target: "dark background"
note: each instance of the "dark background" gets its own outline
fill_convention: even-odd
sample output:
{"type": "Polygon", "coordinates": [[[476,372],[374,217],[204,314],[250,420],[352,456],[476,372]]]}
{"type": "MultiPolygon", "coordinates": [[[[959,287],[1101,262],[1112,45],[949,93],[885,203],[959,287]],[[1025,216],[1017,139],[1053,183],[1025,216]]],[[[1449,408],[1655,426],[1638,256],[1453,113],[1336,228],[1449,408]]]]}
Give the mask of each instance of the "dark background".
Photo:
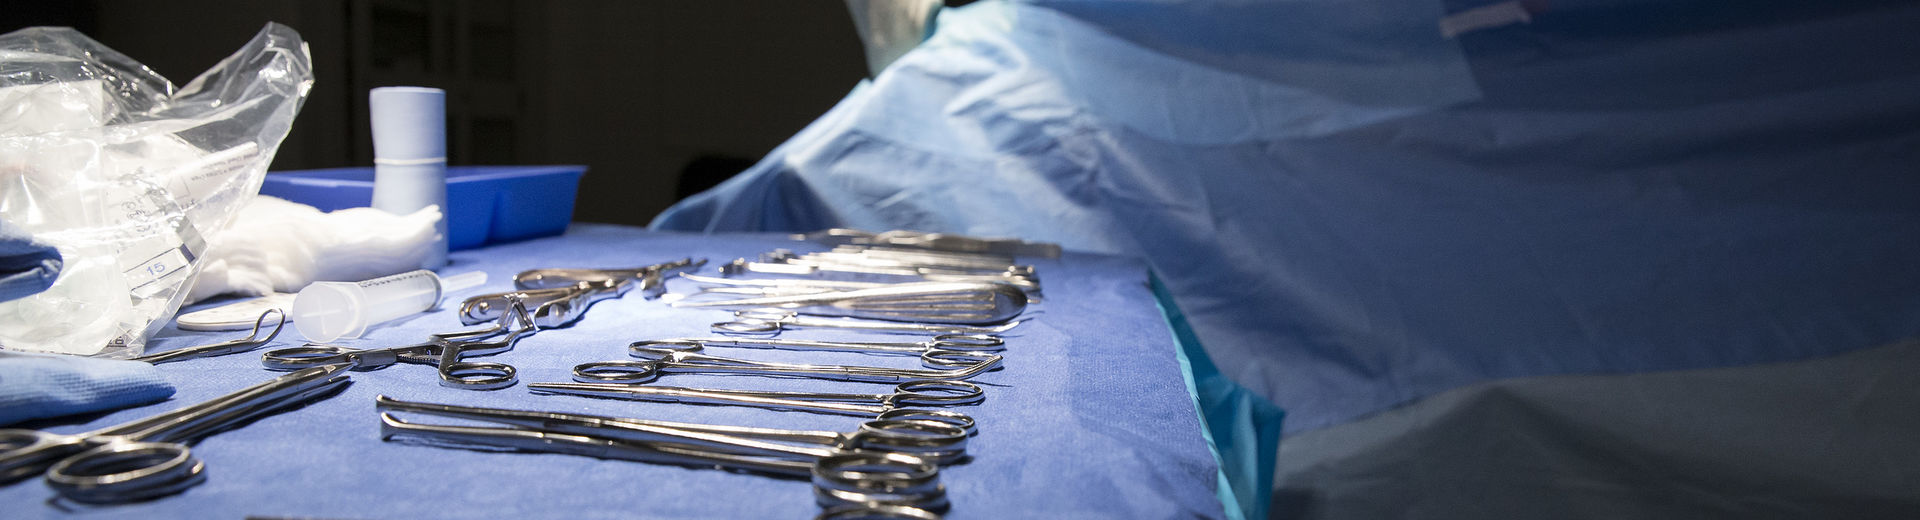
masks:
{"type": "Polygon", "coordinates": [[[316,83],[271,169],[282,170],[370,165],[372,156],[365,99],[369,88],[391,85],[432,86],[448,90],[449,160],[454,165],[586,164],[574,220],[642,225],[677,199],[739,172],[831,107],[866,74],[864,56],[846,7],[841,1],[733,0],[718,2],[656,2],[609,0],[312,0],[277,2],[238,0],[86,0],[9,6],[0,33],[37,25],[71,26],[182,85],[237,49],[270,20],[296,29],[310,46],[316,83]]]}

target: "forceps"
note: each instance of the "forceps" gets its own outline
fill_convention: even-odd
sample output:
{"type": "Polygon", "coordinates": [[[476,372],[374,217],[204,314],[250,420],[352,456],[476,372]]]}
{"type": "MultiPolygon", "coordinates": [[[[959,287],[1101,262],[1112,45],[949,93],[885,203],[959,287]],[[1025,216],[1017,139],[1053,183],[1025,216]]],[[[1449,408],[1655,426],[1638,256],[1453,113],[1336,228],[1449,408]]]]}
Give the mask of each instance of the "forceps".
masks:
{"type": "Polygon", "coordinates": [[[495,325],[475,330],[433,334],[428,342],[408,346],[373,349],[353,349],[332,345],[312,345],[279,349],[263,353],[262,362],[267,369],[289,370],[320,366],[337,365],[362,370],[386,367],[398,362],[437,365],[442,386],[479,390],[490,390],[512,386],[518,380],[513,366],[500,363],[462,361],[464,357],[489,355],[511,350],[520,338],[537,330],[524,307],[516,302],[509,306],[512,311],[501,316],[495,325]],[[504,336],[491,341],[480,341],[497,336],[504,336]]]}
{"type": "Polygon", "coordinates": [[[845,342],[781,339],[727,338],[681,338],[638,341],[630,344],[629,349],[662,347],[685,352],[696,352],[710,346],[811,351],[827,351],[920,356],[923,366],[930,368],[961,368],[985,361],[984,356],[967,354],[981,352],[997,352],[1005,350],[1004,341],[998,337],[987,335],[942,334],[923,342],[845,342]]]}
{"type": "Polygon", "coordinates": [[[643,383],[655,380],[661,373],[702,373],[783,376],[862,382],[903,382],[923,380],[964,380],[998,367],[1003,357],[999,355],[952,351],[926,353],[922,358],[961,359],[975,360],[963,368],[905,369],[862,366],[794,364],[755,361],[704,355],[687,348],[655,348],[640,346],[629,346],[629,354],[643,361],[606,361],[581,364],[574,368],[574,380],[582,382],[643,383]]]}
{"type": "Polygon", "coordinates": [[[298,371],[198,404],[149,417],[85,433],[65,435],[32,430],[0,430],[0,481],[12,481],[44,471],[48,485],[69,499],[89,503],[128,501],[157,497],[183,490],[203,481],[204,464],[193,455],[185,442],[336,390],[347,381],[345,366],[322,366],[298,371]]]}
{"type": "MultiPolygon", "coordinates": [[[[555,452],[595,457],[692,466],[720,466],[780,476],[811,478],[817,503],[824,507],[869,507],[876,504],[940,510],[947,506],[944,486],[939,482],[937,465],[930,459],[899,452],[828,447],[811,448],[781,445],[749,438],[625,422],[614,428],[593,428],[596,417],[578,416],[540,419],[542,428],[432,425],[405,422],[382,410],[382,438],[388,440],[403,434],[538,452],[555,452]],[[570,425],[562,428],[545,427],[556,424],[570,425]]],[[[507,413],[470,414],[431,405],[403,406],[389,400],[383,408],[424,412],[512,424],[527,424],[507,413]]]]}
{"type": "Polygon", "coordinates": [[[156,364],[187,359],[217,356],[248,351],[270,342],[281,332],[286,322],[285,313],[278,309],[268,309],[258,317],[250,334],[244,338],[215,343],[166,351],[132,358],[134,360],[156,364]],[[275,328],[264,338],[259,338],[263,323],[270,316],[278,316],[278,321],[275,328]]]}
{"type": "Polygon", "coordinates": [[[889,333],[940,334],[998,334],[1010,331],[1025,320],[1014,320],[995,326],[980,326],[949,324],[925,324],[870,321],[846,318],[818,318],[802,316],[795,313],[778,309],[746,309],[733,312],[735,320],[714,323],[709,326],[716,333],[732,335],[773,335],[784,329],[799,328],[834,328],[889,333]]]}
{"type": "Polygon", "coordinates": [[[529,389],[539,394],[566,395],[657,402],[742,406],[895,419],[910,419],[948,424],[972,433],[975,424],[971,417],[956,412],[932,413],[937,411],[906,408],[900,406],[952,406],[977,404],[984,400],[984,393],[978,386],[961,381],[929,380],[898,384],[891,394],[863,394],[728,390],[593,383],[529,383],[529,389]]]}
{"type": "Polygon", "coordinates": [[[744,298],[730,300],[693,302],[683,300],[672,304],[676,307],[773,307],[804,314],[943,324],[989,325],[1003,323],[1016,317],[1024,311],[1029,301],[1027,295],[1015,286],[996,282],[915,282],[863,289],[807,294],[744,298]]]}
{"type": "MultiPolygon", "coordinates": [[[[567,413],[513,410],[403,401],[380,395],[376,400],[376,408],[382,412],[413,412],[460,419],[494,422],[526,429],[577,435],[599,436],[633,442],[672,442],[698,445],[702,448],[746,454],[755,454],[786,458],[802,458],[809,454],[805,451],[794,451],[789,443],[845,450],[870,450],[906,453],[947,464],[964,457],[969,432],[961,427],[939,422],[905,419],[873,419],[863,422],[855,432],[812,431],[716,425],[567,413]]],[[[406,424],[396,418],[389,422],[406,424]]]]}

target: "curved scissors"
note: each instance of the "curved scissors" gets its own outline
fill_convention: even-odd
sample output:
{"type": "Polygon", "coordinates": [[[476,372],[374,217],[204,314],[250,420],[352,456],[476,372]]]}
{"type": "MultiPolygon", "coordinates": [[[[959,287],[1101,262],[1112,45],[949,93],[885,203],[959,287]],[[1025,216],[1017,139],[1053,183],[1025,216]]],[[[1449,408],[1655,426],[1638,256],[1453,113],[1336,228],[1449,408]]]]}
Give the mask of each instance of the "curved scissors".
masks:
{"type": "Polygon", "coordinates": [[[624,383],[644,383],[657,379],[662,373],[700,373],[784,376],[847,381],[874,382],[903,382],[923,380],[962,380],[998,368],[1003,358],[999,355],[956,351],[930,351],[922,354],[923,364],[938,367],[929,369],[904,369],[863,366],[795,364],[754,361],[698,354],[699,346],[664,348],[629,346],[629,353],[642,361],[603,361],[577,365],[574,370],[575,381],[587,382],[624,383]]]}
{"type": "Polygon", "coordinates": [[[81,434],[65,435],[33,430],[0,430],[0,481],[9,481],[44,472],[48,484],[64,497],[86,503],[130,501],[156,497],[184,490],[203,481],[204,465],[184,442],[331,392],[347,382],[344,366],[323,366],[287,374],[208,401],[145,418],[81,434]]]}
{"type": "Polygon", "coordinates": [[[404,362],[437,366],[442,386],[479,390],[490,390],[508,387],[518,382],[515,367],[501,363],[463,361],[464,357],[492,355],[512,349],[519,339],[536,331],[524,307],[513,303],[510,313],[505,314],[492,326],[474,330],[432,334],[428,342],[407,346],[373,349],[352,349],[335,345],[311,345],[273,350],[263,354],[262,363],[266,368],[274,370],[292,370],[318,366],[341,365],[357,370],[367,370],[386,367],[398,362],[404,362]]]}
{"type": "MultiPolygon", "coordinates": [[[[540,452],[558,452],[604,458],[707,467],[721,466],[782,476],[812,479],[817,503],[825,507],[903,506],[936,510],[947,507],[944,486],[939,483],[937,465],[928,458],[892,451],[782,445],[764,440],[594,416],[494,410],[406,403],[389,400],[382,403],[382,437],[387,440],[405,434],[540,452]],[[386,411],[397,409],[504,423],[507,427],[432,425],[405,422],[386,411]]],[[[938,432],[932,425],[910,424],[927,432],[938,432]]]]}

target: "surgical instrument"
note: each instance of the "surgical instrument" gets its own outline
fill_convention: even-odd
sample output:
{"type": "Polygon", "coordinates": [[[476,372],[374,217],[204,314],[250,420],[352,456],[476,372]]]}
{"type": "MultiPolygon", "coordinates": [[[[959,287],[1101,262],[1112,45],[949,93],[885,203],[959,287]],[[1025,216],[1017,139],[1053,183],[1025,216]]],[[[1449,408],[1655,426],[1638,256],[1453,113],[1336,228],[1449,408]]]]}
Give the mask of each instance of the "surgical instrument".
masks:
{"type": "Polygon", "coordinates": [[[693,466],[721,466],[779,476],[811,478],[817,504],[827,507],[879,504],[901,505],[936,510],[947,507],[944,485],[939,482],[937,465],[929,459],[899,452],[788,447],[784,456],[769,456],[703,447],[699,444],[720,443],[736,448],[775,449],[770,443],[697,432],[629,424],[623,430],[690,438],[691,442],[636,441],[591,434],[577,434],[509,426],[501,427],[419,424],[407,422],[386,411],[381,413],[383,440],[406,435],[540,452],[555,452],[603,458],[693,466]]]}
{"type": "Polygon", "coordinates": [[[471,325],[497,319],[508,299],[518,299],[526,306],[536,325],[541,329],[561,327],[579,318],[587,307],[600,300],[622,296],[638,283],[645,297],[651,299],[664,293],[664,276],[668,273],[701,267],[706,262],[689,258],[640,268],[606,269],[537,269],[522,272],[515,276],[516,290],[467,298],[459,308],[461,322],[471,325]]]}
{"type": "Polygon", "coordinates": [[[903,419],[873,419],[863,422],[855,432],[798,430],[716,425],[568,413],[514,410],[403,401],[380,395],[376,400],[376,409],[383,412],[412,412],[459,419],[493,422],[529,429],[576,435],[599,436],[633,442],[672,442],[699,445],[704,448],[737,453],[793,458],[807,453],[791,451],[790,443],[844,450],[873,450],[906,453],[947,464],[964,457],[969,432],[961,427],[941,422],[903,419]]]}
{"type": "MultiPolygon", "coordinates": [[[[583,382],[579,383],[530,383],[529,389],[539,395],[569,395],[613,399],[757,407],[766,409],[784,411],[789,410],[855,416],[871,416],[876,419],[913,420],[941,423],[964,429],[970,435],[976,433],[976,422],[971,416],[955,411],[868,405],[836,405],[771,396],[784,395],[790,397],[795,393],[715,390],[583,382]],[[637,390],[642,388],[665,388],[663,391],[637,390]]],[[[953,401],[945,404],[972,404],[960,402],[971,398],[974,404],[985,398],[981,395],[969,396],[964,394],[925,392],[901,385],[896,387],[895,394],[917,394],[925,397],[927,402],[953,401]]],[[[912,402],[923,402],[916,398],[912,402]]]]}
{"type": "Polygon", "coordinates": [[[334,391],[347,382],[345,366],[320,366],[298,371],[201,403],[157,415],[85,433],[64,435],[32,430],[0,430],[0,481],[11,481],[44,471],[48,484],[65,497],[80,502],[93,503],[138,500],[178,492],[201,482],[204,466],[183,443],[334,391]]]}
{"type": "Polygon", "coordinates": [[[581,364],[573,368],[574,379],[581,382],[644,383],[657,379],[662,373],[702,373],[783,376],[848,381],[875,382],[904,382],[922,380],[964,380],[999,367],[1003,357],[998,355],[960,352],[928,353],[921,357],[978,360],[962,368],[906,369],[860,366],[793,364],[755,361],[704,355],[684,349],[629,346],[629,353],[642,361],[606,361],[581,364]]]}
{"type": "Polygon", "coordinates": [[[716,333],[731,335],[773,335],[784,329],[801,328],[830,328],[889,333],[932,334],[998,334],[1010,331],[1025,320],[1013,320],[997,326],[976,326],[952,324],[942,325],[875,321],[846,318],[818,318],[802,316],[792,312],[778,309],[764,308],[734,311],[735,320],[714,323],[709,326],[716,333]]]}
{"type": "Polygon", "coordinates": [[[1060,257],[1061,249],[1059,245],[1045,242],[1032,242],[1009,238],[978,237],[946,233],[894,230],[876,233],[840,227],[810,233],[789,235],[794,240],[807,240],[830,245],[850,244],[855,245],[879,245],[909,247],[941,251],[984,253],[1055,258],[1060,257]]]}
{"type": "Polygon", "coordinates": [[[775,261],[792,263],[835,264],[880,267],[923,268],[938,272],[991,274],[1004,272],[1009,273],[1032,274],[1032,266],[1017,264],[1014,258],[1007,256],[972,253],[958,253],[876,247],[863,247],[841,246],[830,251],[797,254],[789,250],[776,250],[761,257],[765,261],[775,261]]]}
{"type": "Polygon", "coordinates": [[[884,287],[812,294],[761,297],[707,302],[675,301],[674,307],[707,307],[734,308],[773,307],[802,314],[849,317],[926,323],[987,325],[1003,323],[1016,317],[1024,311],[1028,302],[1026,294],[1016,287],[1002,283],[968,282],[919,282],[897,284],[884,287]]]}
{"type": "Polygon", "coordinates": [[[1029,292],[1039,291],[1039,283],[1030,269],[1009,268],[1003,271],[982,273],[968,272],[957,272],[921,267],[883,267],[816,262],[778,261],[764,261],[755,262],[744,259],[738,259],[720,267],[723,276],[739,276],[751,273],[781,276],[849,276],[867,279],[877,279],[900,283],[925,282],[959,282],[1004,283],[1029,292]]]}
{"type": "Polygon", "coordinates": [[[923,366],[936,369],[963,368],[986,360],[982,355],[967,355],[971,353],[1005,351],[1004,341],[996,336],[947,334],[936,336],[925,342],[847,342],[781,339],[727,338],[680,338],[636,341],[630,344],[628,348],[666,348],[687,352],[696,352],[708,347],[728,347],[809,351],[847,352],[890,355],[913,355],[921,357],[923,366]]]}
{"type": "Polygon", "coordinates": [[[252,350],[273,340],[281,332],[287,321],[286,314],[278,309],[269,309],[259,314],[249,335],[238,339],[197,346],[181,348],[132,358],[134,360],[156,364],[187,359],[225,355],[252,350]],[[278,321],[275,328],[264,338],[259,337],[262,326],[269,316],[278,316],[278,321]]]}
{"type": "Polygon", "coordinates": [[[516,287],[524,289],[542,289],[572,286],[583,280],[604,279],[619,279],[640,283],[644,298],[657,298],[664,289],[663,284],[667,274],[700,268],[706,263],[706,259],[685,258],[678,260],[637,268],[603,269],[554,268],[532,270],[519,273],[515,278],[516,287]]]}
{"type": "Polygon", "coordinates": [[[408,346],[373,349],[352,349],[331,345],[312,345],[279,349],[265,353],[262,359],[263,365],[273,370],[287,370],[330,365],[341,365],[357,370],[366,370],[389,366],[397,362],[405,362],[437,366],[442,385],[454,388],[489,390],[512,386],[518,379],[513,366],[499,363],[462,361],[465,357],[489,355],[510,350],[519,339],[538,330],[531,322],[524,307],[516,301],[508,305],[512,311],[501,316],[493,326],[467,331],[433,334],[427,342],[408,346]],[[488,341],[481,341],[495,336],[501,338],[488,341]]]}

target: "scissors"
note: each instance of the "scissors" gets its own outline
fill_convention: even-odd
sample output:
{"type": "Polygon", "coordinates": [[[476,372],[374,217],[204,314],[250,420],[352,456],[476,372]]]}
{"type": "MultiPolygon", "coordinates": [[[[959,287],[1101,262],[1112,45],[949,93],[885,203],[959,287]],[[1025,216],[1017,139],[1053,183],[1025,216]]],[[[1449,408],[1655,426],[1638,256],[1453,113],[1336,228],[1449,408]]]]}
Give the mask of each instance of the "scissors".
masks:
{"type": "Polygon", "coordinates": [[[250,334],[243,338],[210,344],[183,348],[132,358],[134,360],[156,364],[187,359],[217,356],[248,351],[272,341],[282,330],[286,322],[285,313],[278,308],[265,310],[258,317],[250,334]],[[275,328],[264,338],[259,337],[264,321],[271,316],[278,316],[278,321],[275,328]]]}
{"type": "Polygon", "coordinates": [[[515,291],[475,296],[464,300],[458,312],[464,324],[472,325],[497,319],[510,298],[517,299],[527,307],[536,325],[543,329],[564,326],[578,319],[587,307],[601,300],[622,296],[638,283],[647,300],[657,298],[665,291],[664,276],[669,273],[698,268],[706,261],[688,258],[644,267],[616,269],[538,269],[521,272],[515,276],[515,291]]]}
{"type": "Polygon", "coordinates": [[[929,415],[887,414],[904,406],[932,406],[939,407],[978,404],[984,400],[984,393],[978,386],[961,381],[928,380],[903,383],[887,394],[864,394],[723,390],[596,383],[531,383],[528,388],[538,394],[567,395],[658,402],[744,406],[858,416],[872,416],[893,419],[916,419],[949,424],[973,433],[974,423],[971,418],[959,413],[929,415]]]}
{"type": "Polygon", "coordinates": [[[1028,296],[1013,285],[994,282],[912,282],[872,288],[804,294],[744,298],[716,301],[678,301],[671,304],[676,307],[754,308],[774,307],[802,314],[862,318],[923,323],[989,325],[1004,323],[1018,316],[1028,306],[1028,296]]]}
{"type": "Polygon", "coordinates": [[[714,323],[709,326],[716,333],[731,335],[773,335],[785,329],[802,328],[829,328],[889,333],[934,334],[998,334],[1010,331],[1026,320],[1013,320],[997,326],[976,326],[952,324],[931,324],[884,322],[844,318],[818,318],[802,316],[793,312],[772,308],[734,310],[734,320],[714,323]]]}
{"type": "Polygon", "coordinates": [[[352,349],[334,345],[313,345],[285,348],[266,352],[262,358],[263,366],[273,370],[292,370],[318,366],[339,365],[358,370],[368,370],[389,366],[397,362],[404,362],[437,366],[442,385],[454,388],[489,390],[512,386],[517,380],[516,370],[510,364],[463,361],[464,357],[491,355],[512,349],[519,339],[538,330],[524,306],[514,303],[509,306],[511,312],[502,315],[493,326],[467,331],[433,334],[427,342],[408,346],[373,349],[352,349]]]}
{"type": "MultiPolygon", "coordinates": [[[[376,400],[377,410],[384,412],[413,412],[459,419],[499,423],[526,429],[577,435],[598,436],[632,442],[672,442],[698,445],[704,449],[798,459],[803,459],[812,452],[794,450],[796,444],[842,450],[871,450],[907,453],[948,465],[963,458],[970,433],[961,427],[942,422],[907,419],[872,419],[864,422],[853,432],[811,431],[716,425],[567,413],[513,410],[403,401],[380,395],[376,400]]],[[[396,418],[393,422],[406,424],[396,418]]]]}
{"type": "Polygon", "coordinates": [[[403,403],[388,400],[381,404],[382,436],[388,441],[401,434],[542,452],[558,452],[602,458],[706,467],[719,466],[780,476],[812,479],[817,503],[824,507],[860,507],[876,504],[935,510],[947,508],[945,489],[938,479],[938,465],[928,458],[894,451],[790,446],[754,438],[653,425],[606,417],[403,403]],[[511,426],[428,425],[403,421],[393,414],[394,409],[503,423],[511,426]]]}
{"type": "Polygon", "coordinates": [[[64,435],[32,430],[0,430],[0,480],[9,482],[42,472],[48,484],[64,497],[83,503],[123,502],[158,497],[186,489],[203,481],[204,464],[193,456],[186,442],[337,390],[348,381],[345,366],[321,366],[290,373],[205,402],[149,417],[81,434],[64,435]]]}
{"type": "Polygon", "coordinates": [[[654,348],[660,346],[686,352],[696,352],[708,347],[729,347],[810,351],[827,351],[920,356],[924,366],[938,369],[963,368],[985,360],[984,356],[969,353],[1005,351],[1004,342],[1000,337],[983,335],[943,334],[923,342],[844,342],[797,340],[721,338],[681,338],[639,341],[630,344],[629,348],[654,348]]]}
{"type": "Polygon", "coordinates": [[[929,369],[905,369],[863,366],[793,364],[755,361],[698,354],[699,347],[657,348],[641,346],[629,346],[629,353],[642,361],[606,361],[581,364],[574,367],[574,379],[581,382],[644,383],[657,379],[662,373],[702,373],[783,376],[848,381],[875,382],[904,382],[922,380],[963,380],[999,367],[1003,358],[999,355],[956,351],[934,351],[922,354],[923,364],[938,367],[929,369]]]}

